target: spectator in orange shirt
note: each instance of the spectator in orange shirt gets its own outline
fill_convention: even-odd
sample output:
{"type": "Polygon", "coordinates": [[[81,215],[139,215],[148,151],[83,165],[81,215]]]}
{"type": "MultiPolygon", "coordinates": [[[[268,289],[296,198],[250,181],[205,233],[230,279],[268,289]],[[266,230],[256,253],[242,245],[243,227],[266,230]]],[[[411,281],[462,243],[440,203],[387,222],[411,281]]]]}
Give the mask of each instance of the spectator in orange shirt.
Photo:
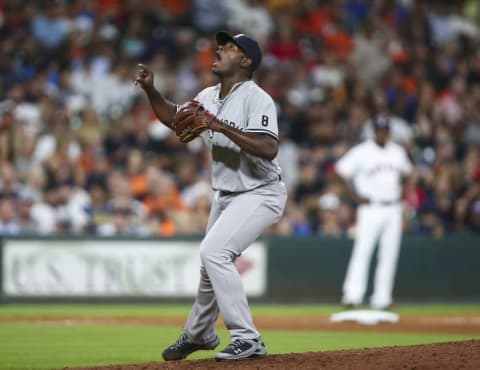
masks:
{"type": "Polygon", "coordinates": [[[186,209],[179,192],[172,177],[168,174],[159,170],[155,166],[151,166],[146,170],[147,188],[147,192],[143,201],[148,213],[153,219],[150,228],[152,232],[164,236],[171,236],[176,232],[178,227],[173,220],[175,217],[175,213],[183,213],[186,209]]]}

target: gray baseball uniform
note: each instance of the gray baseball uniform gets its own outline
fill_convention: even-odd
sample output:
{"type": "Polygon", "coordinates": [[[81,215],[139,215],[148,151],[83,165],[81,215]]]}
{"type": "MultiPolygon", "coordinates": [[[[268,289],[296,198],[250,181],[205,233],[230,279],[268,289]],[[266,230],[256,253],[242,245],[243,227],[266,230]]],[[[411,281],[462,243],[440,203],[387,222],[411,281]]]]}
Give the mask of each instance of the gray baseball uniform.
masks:
{"type": "MultiPolygon", "coordinates": [[[[256,339],[259,335],[254,325],[240,276],[234,265],[235,259],[270,226],[279,220],[283,213],[287,196],[285,185],[280,180],[280,168],[276,158],[271,161],[254,156],[244,152],[233,142],[221,133],[207,131],[202,134],[202,138],[212,152],[212,187],[216,190],[210,213],[206,234],[200,246],[201,268],[201,277],[197,297],[185,326],[185,332],[190,339],[196,343],[209,343],[215,338],[214,326],[219,314],[221,314],[233,340],[240,339],[256,339]]],[[[277,116],[275,106],[272,98],[254,82],[250,80],[236,84],[224,99],[219,100],[220,84],[202,90],[195,99],[199,101],[220,120],[245,132],[262,133],[278,138],[277,116]]]]}

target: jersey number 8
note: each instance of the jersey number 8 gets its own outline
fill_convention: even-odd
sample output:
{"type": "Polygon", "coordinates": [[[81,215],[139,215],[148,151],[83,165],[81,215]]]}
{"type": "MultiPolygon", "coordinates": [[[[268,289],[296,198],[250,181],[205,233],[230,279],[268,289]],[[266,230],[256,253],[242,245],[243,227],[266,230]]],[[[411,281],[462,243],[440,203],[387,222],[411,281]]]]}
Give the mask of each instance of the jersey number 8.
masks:
{"type": "Polygon", "coordinates": [[[262,126],[266,127],[267,125],[268,127],[268,116],[264,115],[262,115],[262,126]]]}

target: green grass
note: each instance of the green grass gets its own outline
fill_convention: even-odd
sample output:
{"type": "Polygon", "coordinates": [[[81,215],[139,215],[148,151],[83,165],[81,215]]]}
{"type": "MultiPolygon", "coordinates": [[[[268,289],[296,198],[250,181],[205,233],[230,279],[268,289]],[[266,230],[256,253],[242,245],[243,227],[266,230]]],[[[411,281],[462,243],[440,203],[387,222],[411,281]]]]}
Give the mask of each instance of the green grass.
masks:
{"type": "Polygon", "coordinates": [[[85,317],[121,317],[125,316],[138,317],[173,316],[184,316],[188,314],[191,306],[186,304],[141,304],[143,305],[127,304],[123,305],[117,304],[37,304],[33,305],[25,304],[16,304],[10,305],[0,306],[0,316],[31,317],[39,316],[50,317],[60,316],[85,317]]]}
{"type": "MultiPolygon", "coordinates": [[[[30,317],[39,316],[49,317],[62,316],[85,317],[120,317],[124,316],[139,317],[172,316],[186,316],[189,312],[191,304],[144,304],[140,305],[132,304],[39,304],[32,305],[26,304],[0,305],[0,316],[30,317]]],[[[292,305],[258,304],[251,304],[253,315],[275,315],[279,316],[292,315],[329,315],[342,309],[341,305],[328,304],[292,305]]],[[[395,308],[395,312],[402,314],[472,314],[480,314],[480,303],[476,304],[402,304],[395,308]]]]}
{"type": "MultiPolygon", "coordinates": [[[[44,369],[61,368],[67,366],[82,366],[161,361],[160,351],[172,342],[180,333],[179,328],[163,327],[133,326],[68,326],[41,324],[1,324],[0,329],[0,337],[5,339],[0,347],[0,369],[44,369]]],[[[270,353],[274,354],[387,346],[417,344],[470,339],[476,336],[466,335],[436,334],[376,333],[350,333],[298,331],[273,331],[263,330],[262,334],[270,353]]],[[[190,357],[199,358],[212,357],[215,352],[199,352],[190,357]]],[[[228,333],[224,330],[219,330],[223,346],[229,343],[228,333]]]]}
{"type": "MultiPolygon", "coordinates": [[[[120,326],[52,324],[2,323],[0,327],[0,369],[43,369],[62,368],[66,366],[83,366],[160,361],[162,349],[176,339],[180,332],[180,327],[141,326],[127,325],[120,326]]],[[[388,346],[393,345],[407,345],[473,339],[480,339],[480,333],[476,335],[412,333],[336,332],[314,331],[294,331],[262,330],[262,335],[271,354],[388,346]]],[[[191,305],[172,305],[12,305],[0,306],[0,317],[12,316],[21,317],[48,316],[89,317],[135,316],[182,316],[186,317],[191,305]]],[[[341,309],[336,305],[260,305],[254,304],[252,308],[254,315],[282,315],[294,317],[305,315],[328,315],[341,309]]],[[[480,314],[480,305],[407,305],[397,308],[400,314],[443,314],[447,315],[480,314]]],[[[223,345],[229,344],[228,331],[219,330],[223,345]]],[[[213,357],[214,352],[202,352],[194,354],[191,358],[213,357]]]]}

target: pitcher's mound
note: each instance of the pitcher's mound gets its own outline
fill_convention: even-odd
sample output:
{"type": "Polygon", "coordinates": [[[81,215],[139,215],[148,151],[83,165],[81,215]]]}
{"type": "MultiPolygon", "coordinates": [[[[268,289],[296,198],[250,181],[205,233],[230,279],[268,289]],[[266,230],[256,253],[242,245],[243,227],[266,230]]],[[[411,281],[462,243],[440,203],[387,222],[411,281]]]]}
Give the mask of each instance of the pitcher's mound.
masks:
{"type": "Polygon", "coordinates": [[[298,354],[270,355],[261,359],[232,362],[217,362],[213,360],[190,360],[123,365],[115,365],[98,367],[82,368],[82,369],[111,370],[189,370],[196,369],[223,370],[228,369],[233,370],[271,370],[278,369],[289,370],[293,369],[298,370],[344,370],[358,369],[381,370],[387,369],[392,370],[420,369],[425,370],[442,369],[449,370],[453,369],[472,370],[480,370],[480,340],[471,340],[467,341],[411,346],[389,347],[357,350],[349,350],[325,352],[313,352],[298,354]]]}

